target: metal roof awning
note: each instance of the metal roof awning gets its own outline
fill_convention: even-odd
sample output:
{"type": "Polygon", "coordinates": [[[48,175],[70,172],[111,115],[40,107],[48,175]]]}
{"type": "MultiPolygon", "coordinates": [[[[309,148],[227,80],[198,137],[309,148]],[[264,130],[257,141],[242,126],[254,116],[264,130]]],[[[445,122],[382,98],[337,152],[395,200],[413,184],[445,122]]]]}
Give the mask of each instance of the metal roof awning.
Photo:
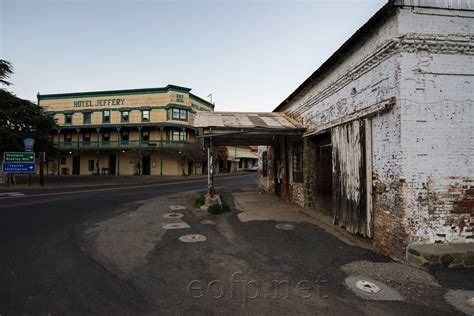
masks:
{"type": "Polygon", "coordinates": [[[198,137],[203,138],[212,138],[212,143],[217,146],[238,146],[261,145],[271,145],[275,136],[284,135],[303,135],[305,128],[295,120],[290,118],[283,113],[273,112],[207,112],[204,111],[196,113],[194,125],[198,130],[198,137]]]}

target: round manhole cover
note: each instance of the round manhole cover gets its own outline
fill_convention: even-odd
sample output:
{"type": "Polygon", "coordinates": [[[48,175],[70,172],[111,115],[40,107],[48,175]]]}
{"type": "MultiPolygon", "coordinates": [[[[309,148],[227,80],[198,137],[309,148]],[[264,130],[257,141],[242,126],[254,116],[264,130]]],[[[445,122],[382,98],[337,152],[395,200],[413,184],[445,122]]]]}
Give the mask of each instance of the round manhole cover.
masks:
{"type": "Polygon", "coordinates": [[[168,213],[162,216],[165,218],[182,218],[183,216],[183,214],[181,213],[168,213]]]}
{"type": "Polygon", "coordinates": [[[191,226],[186,223],[182,222],[178,222],[180,223],[172,223],[164,224],[163,227],[165,229],[179,229],[190,228],[191,226]]]}
{"type": "Polygon", "coordinates": [[[380,292],[380,287],[374,283],[364,280],[360,280],[356,282],[356,287],[360,290],[370,294],[375,294],[379,292],[380,292]]]}
{"type": "Polygon", "coordinates": [[[466,296],[465,303],[466,301],[466,304],[472,307],[474,307],[474,296],[466,296]]]}
{"type": "Polygon", "coordinates": [[[207,239],[207,237],[203,235],[199,234],[191,234],[189,235],[184,235],[179,237],[179,240],[183,242],[199,242],[206,241],[207,239]]]}
{"type": "Polygon", "coordinates": [[[292,224],[290,223],[281,223],[274,226],[278,229],[285,230],[292,230],[296,227],[292,224]]]}
{"type": "Polygon", "coordinates": [[[202,224],[209,225],[214,225],[216,222],[213,220],[207,219],[205,219],[201,221],[202,224]]]}

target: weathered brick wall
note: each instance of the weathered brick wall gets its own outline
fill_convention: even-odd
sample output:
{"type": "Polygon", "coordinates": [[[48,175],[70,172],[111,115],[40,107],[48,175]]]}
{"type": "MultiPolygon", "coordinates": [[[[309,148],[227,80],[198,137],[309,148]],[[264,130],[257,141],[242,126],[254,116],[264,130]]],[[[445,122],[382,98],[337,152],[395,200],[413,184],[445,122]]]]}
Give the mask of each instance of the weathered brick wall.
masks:
{"type": "Polygon", "coordinates": [[[402,149],[404,158],[402,162],[403,197],[405,201],[404,220],[408,227],[410,243],[473,242],[474,216],[474,191],[473,187],[474,135],[474,56],[472,27],[474,20],[472,12],[448,11],[441,12],[427,9],[403,10],[400,14],[400,27],[403,31],[416,33],[418,38],[413,51],[400,54],[401,88],[401,99],[402,149]]]}
{"type": "MultiPolygon", "coordinates": [[[[316,79],[294,98],[282,111],[303,122],[310,132],[339,119],[371,108],[392,97],[397,98],[394,107],[389,111],[372,118],[373,212],[374,244],[401,257],[407,244],[413,242],[461,242],[472,241],[473,219],[473,129],[473,55],[472,11],[442,10],[406,7],[401,8],[366,35],[366,40],[341,57],[342,61],[327,74],[316,79]]],[[[314,208],[314,173],[308,172],[311,164],[305,164],[304,207],[314,208]]],[[[306,138],[304,156],[305,161],[314,161],[311,140],[306,138]]]]}

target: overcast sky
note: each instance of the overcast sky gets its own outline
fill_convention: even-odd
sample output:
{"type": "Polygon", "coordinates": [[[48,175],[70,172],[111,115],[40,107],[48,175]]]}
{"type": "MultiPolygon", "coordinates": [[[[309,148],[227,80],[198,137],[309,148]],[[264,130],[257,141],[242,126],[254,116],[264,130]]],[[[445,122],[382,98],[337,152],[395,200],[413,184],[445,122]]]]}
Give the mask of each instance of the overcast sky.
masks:
{"type": "Polygon", "coordinates": [[[271,111],[293,91],[386,2],[385,0],[321,1],[91,1],[44,1],[0,0],[0,57],[13,63],[15,73],[10,80],[14,83],[9,89],[20,97],[36,101],[36,94],[157,87],[173,84],[192,88],[193,93],[205,99],[212,92],[217,111],[271,111]]]}

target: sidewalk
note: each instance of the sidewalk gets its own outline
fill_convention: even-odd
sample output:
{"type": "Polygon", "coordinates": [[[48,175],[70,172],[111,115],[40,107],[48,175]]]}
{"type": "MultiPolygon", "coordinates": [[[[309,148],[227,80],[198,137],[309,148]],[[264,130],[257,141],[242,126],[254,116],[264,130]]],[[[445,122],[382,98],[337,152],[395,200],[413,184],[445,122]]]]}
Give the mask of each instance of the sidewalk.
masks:
{"type": "Polygon", "coordinates": [[[374,251],[379,252],[376,248],[372,246],[370,242],[358,236],[349,233],[332,224],[332,218],[327,215],[308,211],[292,203],[285,202],[277,196],[260,190],[256,191],[253,189],[249,190],[242,190],[245,192],[233,192],[232,195],[236,209],[243,213],[238,214],[238,218],[243,222],[272,220],[282,222],[289,222],[298,223],[307,222],[319,226],[327,232],[343,241],[348,245],[355,246],[374,251]]]}

